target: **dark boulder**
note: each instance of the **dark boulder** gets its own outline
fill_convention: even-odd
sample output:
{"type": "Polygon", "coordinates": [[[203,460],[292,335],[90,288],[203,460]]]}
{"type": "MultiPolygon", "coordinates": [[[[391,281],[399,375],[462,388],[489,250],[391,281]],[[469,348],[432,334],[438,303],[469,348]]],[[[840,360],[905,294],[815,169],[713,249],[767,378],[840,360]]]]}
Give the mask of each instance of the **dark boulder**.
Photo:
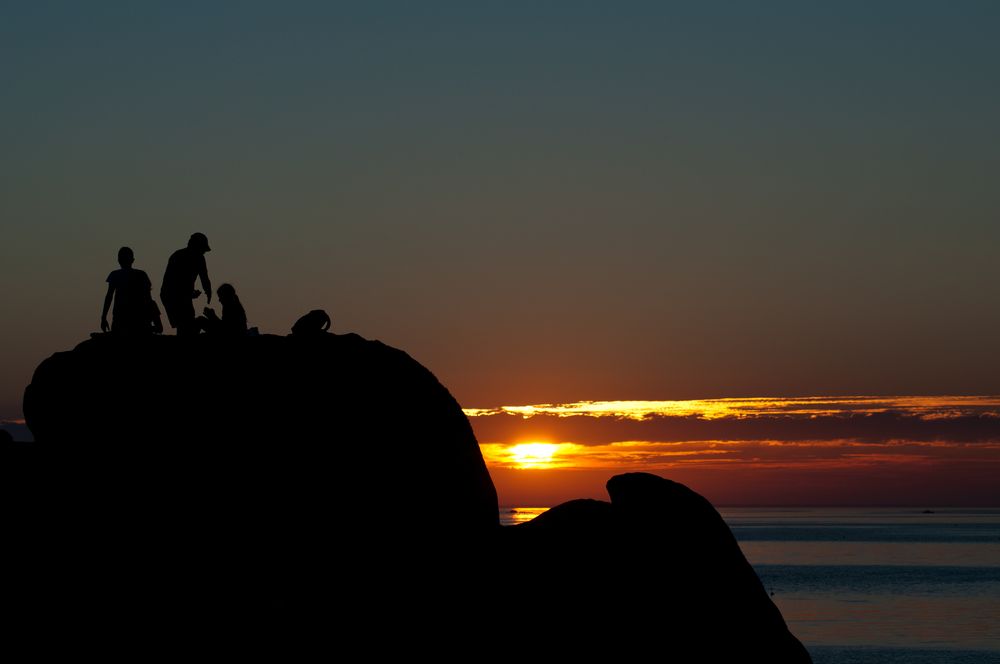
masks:
{"type": "Polygon", "coordinates": [[[133,339],[100,336],[42,362],[25,394],[24,413],[36,442],[3,447],[2,492],[9,514],[6,598],[21,615],[41,614],[56,604],[86,628],[139,620],[160,639],[175,639],[176,617],[220,629],[245,629],[291,642],[400,655],[481,656],[484,643],[495,656],[539,657],[636,659],[656,656],[671,661],[809,662],[808,655],[786,626],[722,519],[705,499],[681,485],[647,474],[619,475],[607,482],[611,501],[571,500],[518,527],[499,528],[496,494],[468,420],[450,394],[425,368],[401,351],[352,335],[323,334],[229,339],[160,337],[133,339]]]}
{"type": "Polygon", "coordinates": [[[499,530],[496,492],[469,422],[456,401],[428,370],[402,351],[353,335],[322,334],[302,337],[250,336],[232,339],[207,336],[126,338],[103,334],[42,362],[25,392],[24,415],[35,439],[28,455],[22,454],[6,495],[30,495],[21,539],[38,543],[38,549],[24,548],[25,565],[64,570],[64,584],[98,578],[105,595],[140,593],[163,610],[209,596],[208,605],[244,606],[249,591],[256,609],[282,596],[307,604],[358,577],[356,568],[396,555],[401,544],[419,537],[458,557],[475,558],[482,539],[499,530]],[[431,510],[447,509],[448,519],[428,519],[431,510]],[[350,571],[346,577],[333,573],[333,559],[350,571]]]}
{"type": "Polygon", "coordinates": [[[426,528],[426,518],[411,507],[415,502],[449,506],[449,529],[480,530],[498,527],[497,495],[472,430],[458,403],[430,372],[402,351],[353,335],[326,334],[308,338],[267,336],[220,339],[206,335],[184,338],[167,336],[132,339],[103,335],[43,361],[25,392],[24,414],[40,452],[53,459],[70,459],[113,481],[135,477],[169,493],[171,502],[185,502],[193,490],[232,494],[232,488],[267,494],[269,501],[294,505],[296,511],[322,510],[323,517],[337,522],[378,520],[382,526],[426,528]]]}
{"type": "Polygon", "coordinates": [[[504,530],[505,559],[537,562],[538,574],[528,574],[508,588],[507,603],[528,606],[562,629],[585,629],[585,639],[561,645],[562,653],[583,656],[597,652],[614,652],[618,657],[636,658],[667,649],[679,661],[722,661],[811,662],[807,651],[791,633],[722,518],[706,499],[682,485],[647,473],[630,473],[613,477],[606,485],[612,501],[576,500],[557,506],[532,521],[504,530]]]}

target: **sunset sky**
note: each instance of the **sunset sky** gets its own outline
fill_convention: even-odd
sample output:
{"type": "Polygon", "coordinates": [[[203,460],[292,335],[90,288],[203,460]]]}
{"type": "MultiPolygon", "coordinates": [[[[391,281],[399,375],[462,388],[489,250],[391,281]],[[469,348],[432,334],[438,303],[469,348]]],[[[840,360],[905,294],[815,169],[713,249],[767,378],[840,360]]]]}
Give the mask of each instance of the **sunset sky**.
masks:
{"type": "Polygon", "coordinates": [[[717,504],[882,505],[1000,505],[1000,397],[843,397],[784,399],[769,398],[646,402],[594,402],[536,405],[467,410],[504,501],[545,505],[561,502],[559,496],[574,490],[587,497],[602,498],[599,477],[626,471],[654,472],[694,486],[717,504]]]}
{"type": "Polygon", "coordinates": [[[0,421],[20,420],[22,392],[39,361],[98,332],[103,295],[120,246],[129,245],[158,290],[168,256],[198,230],[209,236],[211,280],[234,283],[253,326],[282,335],[310,308],[330,311],[335,332],[355,332],[404,349],[434,372],[469,412],[504,502],[546,504],[601,492],[608,475],[626,469],[652,469],[728,504],[1000,504],[993,477],[1000,468],[1000,258],[1000,3],[984,1],[708,2],[238,2],[84,3],[31,0],[0,7],[0,421]],[[561,410],[496,408],[577,404],[571,417],[561,410]],[[661,410],[667,400],[700,402],[661,410]]]}

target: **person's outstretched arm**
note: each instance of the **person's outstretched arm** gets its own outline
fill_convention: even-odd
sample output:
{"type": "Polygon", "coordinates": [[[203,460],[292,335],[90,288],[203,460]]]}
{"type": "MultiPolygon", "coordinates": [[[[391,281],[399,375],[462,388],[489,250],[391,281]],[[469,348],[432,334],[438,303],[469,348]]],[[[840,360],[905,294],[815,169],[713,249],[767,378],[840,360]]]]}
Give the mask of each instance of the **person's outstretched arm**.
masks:
{"type": "Polygon", "coordinates": [[[101,330],[107,333],[110,329],[107,319],[107,316],[110,309],[115,289],[113,284],[109,283],[108,288],[104,302],[101,318],[101,330]]]}

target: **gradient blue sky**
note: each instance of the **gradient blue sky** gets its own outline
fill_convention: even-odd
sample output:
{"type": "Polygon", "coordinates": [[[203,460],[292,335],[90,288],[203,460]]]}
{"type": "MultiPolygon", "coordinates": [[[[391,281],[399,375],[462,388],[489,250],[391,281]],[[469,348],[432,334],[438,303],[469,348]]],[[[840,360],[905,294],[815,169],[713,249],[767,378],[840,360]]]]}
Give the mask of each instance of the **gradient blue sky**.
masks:
{"type": "Polygon", "coordinates": [[[316,307],[331,311],[338,332],[355,331],[405,349],[433,370],[465,406],[613,399],[824,394],[1000,394],[1000,260],[996,260],[1000,232],[1000,4],[993,2],[420,2],[230,2],[5,2],[0,11],[0,307],[0,418],[19,418],[21,393],[38,361],[97,330],[104,288],[119,245],[130,245],[157,289],[168,255],[197,230],[209,235],[212,281],[234,283],[254,325],[283,334],[299,314],[316,307]]]}

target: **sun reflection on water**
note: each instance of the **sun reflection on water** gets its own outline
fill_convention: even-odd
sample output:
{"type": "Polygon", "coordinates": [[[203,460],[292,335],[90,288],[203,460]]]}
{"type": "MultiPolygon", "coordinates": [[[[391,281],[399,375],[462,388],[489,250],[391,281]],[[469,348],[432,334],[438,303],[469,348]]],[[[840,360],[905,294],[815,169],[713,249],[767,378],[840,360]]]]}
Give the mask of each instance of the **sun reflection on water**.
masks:
{"type": "Polygon", "coordinates": [[[520,506],[516,507],[503,507],[500,511],[500,521],[502,526],[512,526],[527,522],[547,511],[549,507],[525,507],[520,506]]]}

